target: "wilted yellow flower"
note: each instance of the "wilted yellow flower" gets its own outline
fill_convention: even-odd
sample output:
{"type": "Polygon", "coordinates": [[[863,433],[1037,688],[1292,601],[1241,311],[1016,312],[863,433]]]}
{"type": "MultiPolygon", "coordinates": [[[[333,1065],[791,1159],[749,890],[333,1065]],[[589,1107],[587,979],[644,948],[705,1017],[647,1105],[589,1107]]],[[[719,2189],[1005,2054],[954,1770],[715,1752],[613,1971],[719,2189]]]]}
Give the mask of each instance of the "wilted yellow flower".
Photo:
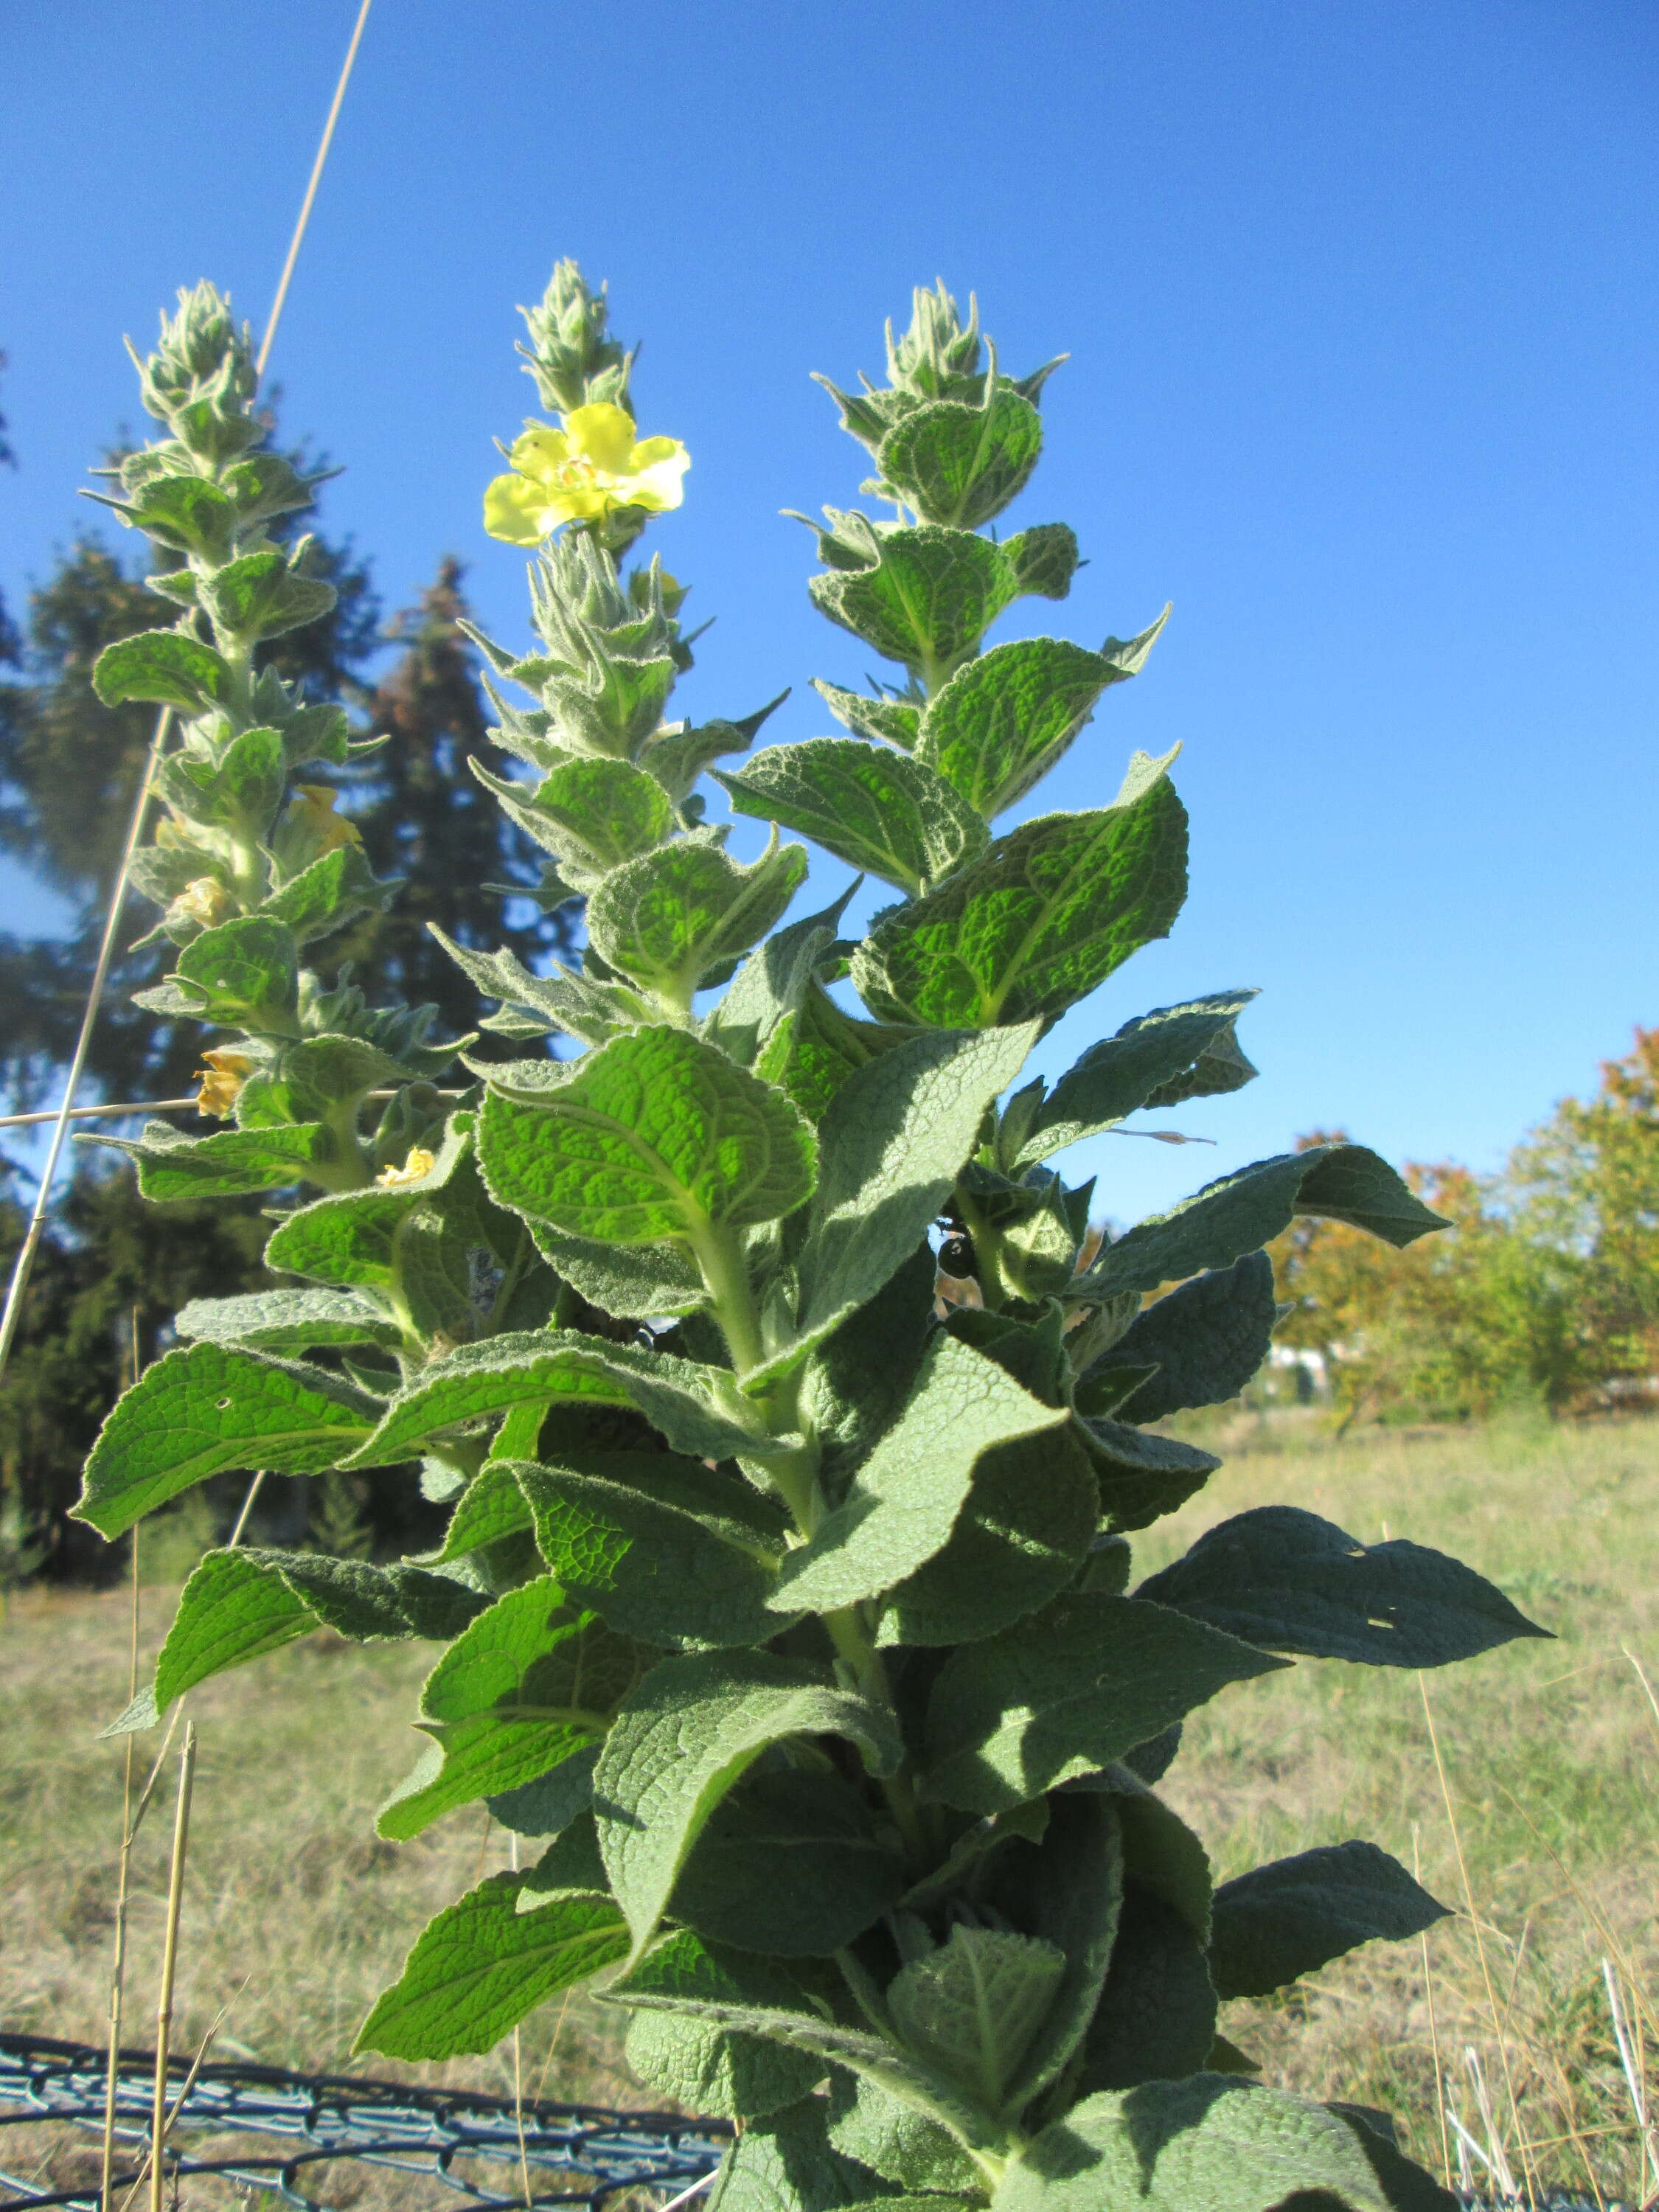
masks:
{"type": "Polygon", "coordinates": [[[171,912],[179,918],[193,921],[206,927],[213,927],[232,917],[237,911],[236,902],[216,877],[204,876],[191,881],[173,902],[171,912]]]}
{"type": "Polygon", "coordinates": [[[339,793],[331,787],[296,784],[282,825],[285,832],[305,831],[315,845],[313,859],[348,843],[361,843],[361,835],[355,823],[335,811],[339,793]]]}
{"type": "Polygon", "coordinates": [[[231,1115],[244,1083],[254,1066],[249,1055],[225,1048],[207,1049],[203,1055],[207,1065],[196,1072],[200,1085],[195,1102],[198,1110],[204,1115],[225,1119],[231,1115]]]}
{"type": "Polygon", "coordinates": [[[434,1154],[423,1147],[416,1146],[411,1149],[401,1167],[388,1167],[381,1171],[376,1178],[377,1184],[382,1188],[395,1188],[418,1182],[433,1170],[435,1164],[434,1154]]]}
{"type": "Polygon", "coordinates": [[[678,507],[684,497],[683,477],[690,460],[682,443],[665,435],[638,441],[633,419],[614,402],[594,402],[575,409],[565,416],[562,428],[530,422],[508,453],[512,471],[491,481],[484,497],[484,526],[489,533],[515,545],[536,546],[564,522],[595,520],[623,506],[659,513],[678,507]]]}

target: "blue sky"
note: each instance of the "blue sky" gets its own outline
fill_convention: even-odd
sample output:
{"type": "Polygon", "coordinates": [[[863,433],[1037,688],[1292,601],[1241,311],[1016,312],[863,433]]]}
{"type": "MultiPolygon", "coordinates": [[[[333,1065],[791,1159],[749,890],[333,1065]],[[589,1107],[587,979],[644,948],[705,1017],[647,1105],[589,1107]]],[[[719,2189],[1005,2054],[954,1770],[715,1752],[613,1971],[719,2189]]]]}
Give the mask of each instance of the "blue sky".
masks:
{"type": "MultiPolygon", "coordinates": [[[[646,341],[635,390],[643,430],[682,436],[695,456],[687,504],[653,539],[715,624],[681,698],[696,714],[742,713],[793,684],[769,735],[805,738],[831,726],[806,678],[857,683],[872,657],[810,610],[811,540],[778,510],[854,501],[862,459],[806,374],[879,369],[881,322],[936,275],[978,297],[1006,367],[1072,354],[1045,397],[1047,458],[1009,521],[1071,520],[1091,561],[1065,606],[1030,602],[995,634],[1132,635],[1170,599],[1176,614],[1144,677],[1119,690],[1029,811],[1103,802],[1132,747],[1185,746],[1176,778],[1194,817],[1194,890],[1174,936],[1125,969],[1043,1048],[1049,1066],[1146,1006],[1245,981],[1263,988],[1244,1035],[1263,1076],[1248,1092],[1176,1116],[1213,1152],[1102,1141],[1089,1158],[1114,1215],[1144,1210],[1315,1125],[1340,1124],[1392,1155],[1495,1165],[1513,1138],[1659,1012],[1655,976],[1656,246],[1659,245],[1659,15],[1623,0],[844,0],[836,9],[641,0],[625,12],[495,0],[377,0],[274,361],[289,431],[310,434],[347,466],[324,515],[370,552],[388,606],[410,597],[445,550],[460,554],[487,626],[523,639],[522,561],[481,535],[481,487],[532,397],[512,353],[516,317],[562,252],[610,280],[618,331],[646,341]]],[[[0,113],[9,248],[0,281],[4,409],[21,467],[0,477],[0,585],[13,609],[89,512],[73,495],[99,446],[138,414],[121,333],[147,341],[175,286],[208,274],[261,323],[353,15],[353,0],[284,0],[282,9],[64,0],[14,17],[0,113]]],[[[46,908],[15,873],[0,882],[0,927],[37,927],[46,908]]]]}

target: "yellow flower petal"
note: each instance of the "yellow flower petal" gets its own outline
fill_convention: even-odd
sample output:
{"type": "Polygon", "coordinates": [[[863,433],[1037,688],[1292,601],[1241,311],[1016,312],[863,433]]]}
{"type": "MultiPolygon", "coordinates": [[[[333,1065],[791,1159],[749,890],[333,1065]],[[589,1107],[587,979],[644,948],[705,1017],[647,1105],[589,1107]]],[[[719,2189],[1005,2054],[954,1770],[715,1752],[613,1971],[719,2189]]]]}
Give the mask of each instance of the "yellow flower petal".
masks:
{"type": "Polygon", "coordinates": [[[424,1147],[416,1146],[410,1150],[401,1167],[388,1166],[376,1176],[376,1182],[381,1188],[396,1188],[419,1182],[431,1172],[435,1164],[434,1154],[424,1147]]]}
{"type": "Polygon", "coordinates": [[[287,811],[287,818],[296,824],[302,823],[319,842],[319,855],[349,843],[361,843],[361,834],[354,822],[335,811],[339,793],[332,787],[301,783],[295,786],[295,795],[287,811]]]}
{"type": "MultiPolygon", "coordinates": [[[[684,502],[683,477],[690,462],[683,447],[677,447],[672,457],[657,461],[631,478],[626,487],[627,503],[658,513],[676,509],[684,502]]],[[[672,441],[653,441],[649,442],[673,444],[672,441]]]]}
{"type": "Polygon", "coordinates": [[[537,546],[556,524],[542,520],[546,493],[522,476],[505,473],[491,481],[483,497],[483,523],[487,533],[513,544],[531,547],[537,546]]]}
{"type": "Polygon", "coordinates": [[[565,429],[571,452],[590,461],[596,468],[615,476],[628,471],[635,441],[635,423],[623,408],[611,402],[595,402],[573,410],[565,418],[565,429]]]}
{"type": "Polygon", "coordinates": [[[509,451],[508,459],[513,468],[535,481],[548,482],[570,459],[571,443],[564,431],[549,425],[529,422],[509,451]]]}

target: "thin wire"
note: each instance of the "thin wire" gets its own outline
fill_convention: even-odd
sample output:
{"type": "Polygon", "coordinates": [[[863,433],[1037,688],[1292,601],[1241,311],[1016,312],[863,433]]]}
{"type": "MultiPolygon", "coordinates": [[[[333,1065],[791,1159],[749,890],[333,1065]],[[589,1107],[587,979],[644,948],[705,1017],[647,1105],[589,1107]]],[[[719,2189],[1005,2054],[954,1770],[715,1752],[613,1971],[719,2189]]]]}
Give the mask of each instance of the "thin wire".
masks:
{"type": "MultiPolygon", "coordinates": [[[[155,769],[172,721],[172,708],[163,706],[157,720],[119,868],[112,888],[108,912],[80,1030],[31,1218],[15,1261],[0,1325],[0,1378],[3,1378],[21,1321],[24,1297],[44,1230],[58,1164],[112,957],[131,865],[141,839],[155,769]]],[[[328,113],[256,363],[256,374],[263,378],[372,2],[362,1],[328,113]]]]}
{"type": "MultiPolygon", "coordinates": [[[[66,1118],[72,1120],[99,1118],[121,1118],[143,1113],[184,1110],[197,1105],[194,1096],[175,1099],[113,1103],[71,1108],[66,1118]]],[[[64,1115],[61,1108],[0,1116],[0,1128],[19,1128],[55,1122],[64,1115]]]]}
{"type": "MultiPolygon", "coordinates": [[[[121,1102],[72,1108],[70,1119],[123,1118],[144,1114],[199,1110],[198,1097],[194,1095],[173,1099],[121,1102]]],[[[0,1129],[35,1126],[58,1121],[62,1108],[0,1117],[0,1129]]],[[[365,1095],[370,1100],[386,1100],[398,1094],[392,1088],[373,1089],[365,1095]]],[[[441,1097],[461,1097],[462,1092],[455,1091],[440,1093],[441,1097]]]]}
{"type": "Polygon", "coordinates": [[[370,8],[371,0],[362,1],[316,155],[289,248],[283,269],[256,364],[256,375],[263,379],[297,258],[301,249],[370,8]]]}

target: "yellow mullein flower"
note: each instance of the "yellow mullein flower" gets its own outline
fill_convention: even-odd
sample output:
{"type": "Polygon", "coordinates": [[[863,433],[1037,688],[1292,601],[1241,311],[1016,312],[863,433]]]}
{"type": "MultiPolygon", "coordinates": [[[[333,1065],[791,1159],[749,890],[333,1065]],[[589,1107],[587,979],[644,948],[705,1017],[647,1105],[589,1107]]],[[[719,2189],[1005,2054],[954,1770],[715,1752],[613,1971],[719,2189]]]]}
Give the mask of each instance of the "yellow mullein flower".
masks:
{"type": "Polygon", "coordinates": [[[513,544],[534,547],[565,522],[595,520],[624,506],[659,514],[678,507],[684,499],[683,477],[690,459],[681,442],[664,435],[637,441],[634,421],[623,408],[611,402],[595,402],[576,408],[564,417],[562,428],[530,421],[508,453],[512,471],[491,481],[484,497],[484,526],[489,534],[513,544]]]}
{"type": "Polygon", "coordinates": [[[417,1182],[431,1172],[435,1164],[434,1154],[423,1147],[413,1147],[400,1167],[387,1167],[376,1176],[376,1183],[382,1188],[395,1188],[417,1182]]]}
{"type": "Polygon", "coordinates": [[[304,830],[315,848],[311,857],[319,857],[348,843],[361,843],[361,835],[355,823],[335,811],[339,793],[333,787],[297,783],[284,817],[283,830],[292,831],[304,830]]]}
{"type": "Polygon", "coordinates": [[[221,882],[214,877],[205,876],[192,879],[173,902],[170,913],[178,919],[194,921],[205,928],[216,926],[237,913],[236,902],[221,882]]]}
{"type": "Polygon", "coordinates": [[[196,1072],[200,1085],[195,1102],[198,1109],[202,1115],[227,1119],[232,1113],[244,1083],[254,1066],[249,1055],[224,1048],[207,1049],[203,1055],[207,1065],[196,1072]]]}

